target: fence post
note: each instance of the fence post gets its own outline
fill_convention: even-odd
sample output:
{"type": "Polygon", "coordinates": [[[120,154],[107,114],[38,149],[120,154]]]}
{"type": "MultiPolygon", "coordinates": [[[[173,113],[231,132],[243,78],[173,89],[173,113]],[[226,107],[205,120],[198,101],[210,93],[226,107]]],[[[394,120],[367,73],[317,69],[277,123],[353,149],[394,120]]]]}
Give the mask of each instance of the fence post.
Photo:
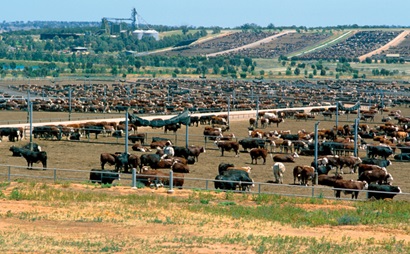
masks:
{"type": "Polygon", "coordinates": [[[208,179],[206,179],[205,183],[206,181],[206,186],[205,187],[207,191],[208,189],[208,179]]]}
{"type": "Polygon", "coordinates": [[[11,182],[11,166],[9,166],[8,169],[8,182],[11,182]]]}
{"type": "Polygon", "coordinates": [[[136,186],[136,168],[132,168],[132,189],[135,189],[133,190],[137,189],[136,186]]]}
{"type": "Polygon", "coordinates": [[[53,175],[54,173],[54,183],[58,182],[57,181],[57,172],[56,174],[57,170],[55,169],[53,169],[54,171],[53,175]]]}
{"type": "Polygon", "coordinates": [[[173,194],[174,193],[173,186],[173,171],[171,168],[169,176],[169,185],[170,189],[166,192],[169,194],[173,194]]]}

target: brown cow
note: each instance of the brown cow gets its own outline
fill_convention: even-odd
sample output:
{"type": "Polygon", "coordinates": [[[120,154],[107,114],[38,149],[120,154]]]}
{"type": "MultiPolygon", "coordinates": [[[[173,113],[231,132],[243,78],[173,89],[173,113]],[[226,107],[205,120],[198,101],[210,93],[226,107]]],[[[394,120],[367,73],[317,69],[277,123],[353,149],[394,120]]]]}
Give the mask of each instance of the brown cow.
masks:
{"type": "Polygon", "coordinates": [[[323,185],[327,186],[334,187],[335,181],[337,180],[341,180],[344,178],[340,175],[335,175],[331,176],[323,174],[319,175],[318,176],[318,183],[319,185],[323,185]]]}
{"type": "MultiPolygon", "coordinates": [[[[144,170],[141,174],[137,174],[137,181],[141,181],[147,186],[151,186],[151,187],[155,186],[157,188],[164,185],[169,185],[169,173],[156,170],[144,170]]],[[[182,187],[184,183],[184,174],[178,173],[173,173],[173,186],[177,187],[182,188],[182,187]]]]}
{"type": "Polygon", "coordinates": [[[360,176],[363,172],[373,170],[383,170],[383,169],[387,171],[388,170],[384,167],[381,167],[377,165],[369,164],[361,164],[363,163],[359,164],[358,169],[358,175],[360,176]]]}
{"type": "Polygon", "coordinates": [[[192,146],[188,146],[189,154],[189,156],[191,156],[195,157],[195,159],[198,163],[198,158],[201,153],[205,153],[206,151],[204,147],[195,146],[191,145],[192,146]]]}
{"type": "Polygon", "coordinates": [[[384,168],[380,169],[370,170],[368,170],[361,173],[358,179],[360,181],[365,181],[369,183],[371,183],[375,182],[381,185],[382,184],[390,184],[393,180],[393,178],[391,174],[387,172],[388,171],[384,168]]]}
{"type": "Polygon", "coordinates": [[[105,153],[101,153],[100,158],[101,169],[104,170],[104,167],[107,162],[110,166],[115,165],[116,161],[116,154],[105,153]]]}
{"type": "Polygon", "coordinates": [[[188,165],[182,163],[177,160],[174,160],[171,166],[171,170],[174,172],[181,173],[189,173],[190,171],[188,165]]]}
{"type": "Polygon", "coordinates": [[[268,152],[266,149],[262,148],[252,148],[249,153],[250,153],[251,159],[251,164],[253,164],[255,160],[255,164],[257,164],[257,159],[262,157],[263,161],[264,166],[266,163],[266,159],[268,152]]]}
{"type": "Polygon", "coordinates": [[[203,134],[205,138],[205,142],[209,137],[209,140],[215,140],[219,137],[220,138],[224,137],[223,136],[221,128],[215,128],[207,126],[204,129],[203,134]]]}
{"type": "Polygon", "coordinates": [[[339,164],[339,168],[342,175],[343,174],[343,170],[342,170],[344,166],[348,166],[350,169],[350,173],[355,173],[358,166],[362,161],[359,157],[351,156],[340,156],[338,160],[339,164]]]}
{"type": "Polygon", "coordinates": [[[341,179],[343,180],[336,180],[334,184],[334,189],[336,198],[340,198],[340,194],[342,190],[343,191],[345,195],[350,194],[352,194],[352,200],[353,198],[357,199],[360,190],[367,190],[368,188],[368,183],[364,181],[360,181],[348,180],[341,179]]]}
{"type": "Polygon", "coordinates": [[[239,143],[235,141],[215,141],[215,145],[221,150],[221,156],[224,156],[224,151],[231,151],[231,150],[235,152],[235,157],[236,157],[240,156],[238,155],[239,147],[239,143]]]}
{"type": "Polygon", "coordinates": [[[268,124],[270,125],[272,123],[276,123],[276,124],[278,128],[279,124],[285,122],[284,118],[268,118],[268,124]]]}
{"type": "Polygon", "coordinates": [[[303,165],[301,166],[299,165],[294,167],[293,172],[294,180],[294,184],[296,184],[296,179],[298,179],[298,182],[302,185],[307,185],[308,180],[313,178],[314,172],[315,171],[313,167],[311,166],[303,165]]]}
{"type": "Polygon", "coordinates": [[[299,157],[299,155],[295,152],[292,154],[278,154],[274,156],[273,157],[274,162],[295,162],[295,158],[299,157]]]}

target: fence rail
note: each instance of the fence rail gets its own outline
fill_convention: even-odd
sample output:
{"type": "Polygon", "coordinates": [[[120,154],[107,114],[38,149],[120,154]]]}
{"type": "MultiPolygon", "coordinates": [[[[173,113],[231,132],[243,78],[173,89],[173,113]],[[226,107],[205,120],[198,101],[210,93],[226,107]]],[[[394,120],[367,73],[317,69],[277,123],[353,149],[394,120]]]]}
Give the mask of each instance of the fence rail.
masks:
{"type": "MultiPolygon", "coordinates": [[[[21,180],[38,181],[45,183],[73,182],[86,183],[90,182],[89,177],[91,171],[98,171],[99,169],[84,170],[49,168],[43,171],[43,168],[35,167],[31,170],[21,166],[9,165],[0,164],[0,181],[9,182],[21,180]]],[[[249,192],[237,191],[232,192],[244,193],[274,195],[293,197],[309,197],[316,198],[335,199],[334,192],[336,189],[324,186],[315,185],[307,186],[288,184],[280,184],[265,182],[254,182],[254,187],[249,192]]],[[[183,189],[191,189],[213,191],[221,191],[214,188],[215,179],[197,178],[191,178],[185,173],[183,189]]],[[[121,174],[120,181],[122,186],[127,186],[134,187],[138,180],[138,176],[146,176],[143,174],[135,174],[135,169],[133,174],[121,174]]],[[[394,200],[410,201],[410,193],[398,193],[394,200]]],[[[367,190],[359,190],[359,201],[367,200],[367,190]]],[[[350,196],[342,196],[339,200],[351,200],[350,196]]],[[[167,185],[163,187],[173,190],[173,186],[167,185]]],[[[387,193],[385,192],[371,191],[377,193],[387,193]]],[[[337,189],[341,191],[346,189],[337,189]]],[[[171,183],[172,177],[169,182],[171,183]]]]}

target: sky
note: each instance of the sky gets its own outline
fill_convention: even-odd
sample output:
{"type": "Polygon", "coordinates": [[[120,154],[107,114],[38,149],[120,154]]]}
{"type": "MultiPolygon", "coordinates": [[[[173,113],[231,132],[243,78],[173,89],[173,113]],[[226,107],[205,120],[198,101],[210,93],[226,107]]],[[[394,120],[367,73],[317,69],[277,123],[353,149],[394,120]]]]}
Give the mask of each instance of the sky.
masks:
{"type": "Polygon", "coordinates": [[[224,28],[232,28],[252,23],[262,26],[272,24],[276,26],[304,26],[309,27],[347,25],[393,25],[410,26],[408,15],[410,8],[410,0],[404,0],[296,0],[204,0],[200,1],[196,0],[103,0],[22,0],[13,1],[2,0],[0,7],[0,22],[23,21],[94,21],[99,22],[103,17],[118,18],[131,18],[131,8],[135,8],[142,18],[140,22],[155,25],[205,27],[218,26],[224,28]]]}

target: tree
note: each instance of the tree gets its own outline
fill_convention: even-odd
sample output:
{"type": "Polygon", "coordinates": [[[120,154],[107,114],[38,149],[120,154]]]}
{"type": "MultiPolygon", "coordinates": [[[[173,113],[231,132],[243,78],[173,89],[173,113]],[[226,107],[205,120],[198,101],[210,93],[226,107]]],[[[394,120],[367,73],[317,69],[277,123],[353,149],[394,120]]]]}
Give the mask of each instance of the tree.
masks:
{"type": "Polygon", "coordinates": [[[326,70],[325,69],[321,69],[320,74],[321,76],[325,76],[326,74],[326,70]]]}
{"type": "Polygon", "coordinates": [[[189,31],[189,30],[188,26],[185,25],[185,26],[180,27],[182,28],[182,32],[185,36],[189,31]]]}
{"type": "Polygon", "coordinates": [[[300,75],[300,69],[299,68],[295,68],[294,73],[296,75],[300,75]]]}

